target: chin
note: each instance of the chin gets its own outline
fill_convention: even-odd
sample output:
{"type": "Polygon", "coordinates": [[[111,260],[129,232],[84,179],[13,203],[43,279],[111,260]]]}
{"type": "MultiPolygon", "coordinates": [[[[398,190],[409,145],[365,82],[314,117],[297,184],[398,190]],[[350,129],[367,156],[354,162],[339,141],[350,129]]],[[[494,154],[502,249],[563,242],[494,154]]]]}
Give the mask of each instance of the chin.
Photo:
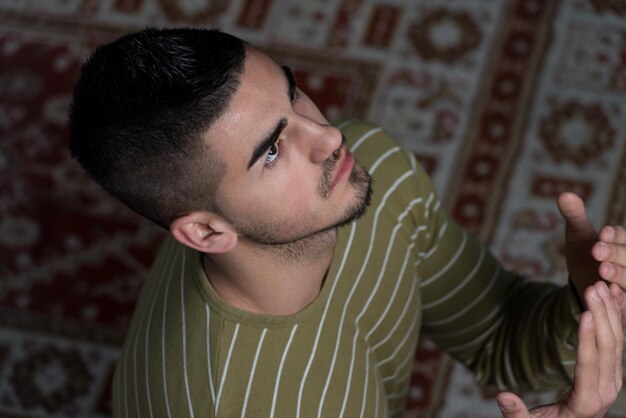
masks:
{"type": "Polygon", "coordinates": [[[373,192],[372,185],[372,181],[371,177],[367,171],[359,166],[358,167],[358,171],[355,163],[355,168],[349,178],[350,183],[354,192],[354,203],[345,211],[344,215],[333,227],[336,229],[346,225],[361,218],[366,212],[371,200],[371,196],[373,192]]]}

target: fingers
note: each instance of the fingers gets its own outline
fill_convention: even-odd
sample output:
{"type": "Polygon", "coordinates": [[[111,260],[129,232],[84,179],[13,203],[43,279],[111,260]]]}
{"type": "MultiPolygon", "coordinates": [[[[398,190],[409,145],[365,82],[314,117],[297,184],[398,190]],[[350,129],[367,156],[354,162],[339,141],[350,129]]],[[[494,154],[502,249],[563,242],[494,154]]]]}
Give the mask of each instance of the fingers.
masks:
{"type": "Polygon", "coordinates": [[[621,226],[606,226],[601,229],[599,236],[600,240],[607,242],[618,244],[626,244],[626,229],[621,226]]]}
{"type": "Polygon", "coordinates": [[[626,323],[624,319],[625,314],[623,306],[626,298],[623,291],[616,284],[610,284],[609,290],[615,301],[616,314],[620,320],[615,328],[615,333],[617,345],[616,348],[617,353],[616,354],[618,360],[616,370],[616,382],[619,388],[623,383],[622,377],[623,375],[623,364],[621,360],[624,352],[624,327],[626,323]]]}
{"type": "Polygon", "coordinates": [[[527,418],[531,416],[525,404],[519,397],[512,393],[508,392],[500,392],[496,397],[497,402],[502,414],[503,418],[527,418]]]}
{"type": "Polygon", "coordinates": [[[618,376],[616,369],[621,367],[621,355],[617,347],[619,335],[623,338],[620,313],[610,291],[604,282],[600,281],[585,290],[584,296],[589,310],[581,314],[578,336],[577,358],[574,373],[574,383],[567,401],[567,408],[577,416],[603,416],[604,411],[614,402],[621,386],[621,368],[618,376]]]}
{"type": "Polygon", "coordinates": [[[572,410],[587,416],[600,416],[614,402],[621,387],[622,381],[621,361],[623,334],[621,319],[621,312],[616,302],[606,284],[600,281],[586,289],[585,298],[589,311],[584,312],[581,316],[579,331],[579,341],[573,388],[568,407],[572,410]]]}
{"type": "Polygon", "coordinates": [[[599,241],[595,243],[592,249],[592,254],[595,259],[600,262],[598,269],[600,277],[610,283],[617,285],[622,290],[622,297],[614,296],[622,309],[622,316],[626,321],[626,302],[623,295],[626,290],[626,229],[621,226],[606,226],[601,229],[598,237],[599,241]]]}
{"type": "Polygon", "coordinates": [[[599,261],[605,261],[615,263],[622,266],[626,266],[626,228],[619,226],[603,226],[598,235],[598,241],[594,246],[592,251],[595,258],[599,261]]]}
{"type": "Polygon", "coordinates": [[[557,205],[561,214],[566,221],[566,233],[571,240],[581,240],[588,239],[595,236],[595,230],[592,225],[587,216],[584,203],[580,197],[575,194],[570,192],[559,194],[557,201],[557,205]]]}
{"type": "MultiPolygon", "coordinates": [[[[610,284],[609,289],[618,306],[622,306],[622,305],[626,299],[624,293],[618,285],[614,284],[610,284]]],[[[623,321],[622,326],[626,325],[623,321]]],[[[621,313],[624,314],[624,312],[621,313]]]]}
{"type": "Polygon", "coordinates": [[[624,292],[623,288],[614,283],[610,283],[610,290],[612,295],[615,300],[617,305],[621,308],[622,322],[622,330],[626,325],[626,296],[624,292]]]}
{"type": "Polygon", "coordinates": [[[616,335],[617,329],[621,328],[621,320],[617,316],[617,312],[614,299],[610,297],[608,287],[602,282],[598,282],[593,286],[589,287],[585,294],[589,309],[592,314],[594,324],[596,329],[595,338],[595,342],[598,358],[600,393],[605,393],[613,388],[615,384],[616,354],[616,335]]]}
{"type": "Polygon", "coordinates": [[[606,226],[601,229],[599,236],[599,240],[592,248],[592,254],[595,259],[601,263],[599,267],[599,274],[603,279],[616,284],[626,291],[626,229],[620,226],[606,226]]]}
{"type": "MultiPolygon", "coordinates": [[[[612,296],[608,287],[602,282],[597,282],[594,287],[603,300],[608,323],[609,327],[604,327],[598,324],[598,331],[596,335],[596,345],[601,356],[602,354],[602,349],[606,349],[606,355],[615,360],[607,363],[608,371],[608,375],[613,375],[615,387],[619,386],[622,380],[620,368],[621,364],[621,355],[623,347],[623,330],[621,316],[621,309],[612,296]]],[[[607,385],[609,384],[607,379],[607,385]]]]}
{"type": "MultiPolygon", "coordinates": [[[[595,345],[596,328],[592,313],[590,311],[586,311],[581,314],[578,335],[578,343],[576,363],[574,373],[574,384],[572,390],[572,400],[577,402],[570,408],[575,411],[579,403],[584,402],[580,397],[588,396],[595,397],[598,392],[598,366],[599,360],[595,345]]],[[[588,306],[597,304],[597,302],[590,302],[589,289],[585,294],[588,306]]]]}
{"type": "Polygon", "coordinates": [[[599,264],[599,273],[602,279],[606,280],[612,283],[614,283],[626,289],[626,267],[617,265],[609,262],[604,261],[599,264]]]}

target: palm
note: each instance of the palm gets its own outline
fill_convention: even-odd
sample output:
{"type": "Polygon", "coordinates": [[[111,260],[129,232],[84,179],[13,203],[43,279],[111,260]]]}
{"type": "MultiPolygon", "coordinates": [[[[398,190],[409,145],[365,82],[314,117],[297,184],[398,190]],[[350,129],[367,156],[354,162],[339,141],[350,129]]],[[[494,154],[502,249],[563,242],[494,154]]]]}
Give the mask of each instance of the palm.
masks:
{"type": "Polygon", "coordinates": [[[597,240],[597,234],[593,238],[585,239],[580,237],[576,239],[566,239],[566,259],[569,276],[579,295],[583,295],[584,289],[601,279],[598,273],[599,263],[592,256],[592,248],[597,240]]]}
{"type": "Polygon", "coordinates": [[[559,404],[551,404],[534,408],[529,411],[529,417],[546,418],[557,418],[574,417],[574,415],[569,413],[571,412],[564,408],[559,404]]]}
{"type": "Polygon", "coordinates": [[[581,395],[576,395],[574,391],[570,391],[557,403],[539,406],[528,410],[523,409],[510,418],[567,418],[590,417],[602,417],[606,412],[607,408],[603,406],[602,401],[600,397],[593,398],[588,392],[581,395]],[[585,397],[585,401],[581,401],[581,397],[585,397]]]}
{"type": "Polygon", "coordinates": [[[602,407],[601,399],[596,396],[595,401],[590,397],[588,393],[577,396],[573,390],[568,392],[566,396],[558,403],[540,406],[531,409],[529,412],[529,417],[546,418],[574,418],[582,416],[603,416],[607,409],[602,407]],[[581,401],[581,396],[585,396],[585,402],[581,401]]]}

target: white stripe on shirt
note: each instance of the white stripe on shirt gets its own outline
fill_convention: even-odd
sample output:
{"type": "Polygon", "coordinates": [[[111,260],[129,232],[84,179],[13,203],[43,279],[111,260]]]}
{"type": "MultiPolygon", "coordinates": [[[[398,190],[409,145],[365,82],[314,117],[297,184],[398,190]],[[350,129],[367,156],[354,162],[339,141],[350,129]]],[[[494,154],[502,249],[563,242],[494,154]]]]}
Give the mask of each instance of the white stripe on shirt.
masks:
{"type": "Polygon", "coordinates": [[[351,148],[351,152],[353,152],[359,147],[368,139],[373,135],[383,130],[379,127],[371,129],[367,132],[353,144],[351,148]]]}
{"type": "MultiPolygon", "coordinates": [[[[454,338],[459,336],[463,334],[470,333],[488,323],[497,315],[502,313],[500,307],[494,307],[490,313],[477,322],[468,327],[453,332],[447,333],[436,333],[429,330],[424,333],[429,336],[438,340],[454,338]]],[[[430,327],[430,324],[427,325],[430,327]]]]}
{"type": "Polygon", "coordinates": [[[380,158],[371,166],[369,170],[370,174],[374,172],[378,166],[379,165],[384,161],[384,159],[393,154],[400,151],[400,147],[395,147],[386,151],[385,153],[381,154],[380,158]]]}
{"type": "MultiPolygon", "coordinates": [[[[412,285],[407,300],[399,317],[404,318],[408,309],[410,305],[413,301],[413,296],[416,287],[417,279],[412,280],[412,285]]],[[[388,341],[394,333],[398,327],[401,321],[396,321],[395,325],[394,325],[385,338],[372,347],[375,352],[378,348],[382,345],[388,341]]]]}
{"type": "MultiPolygon", "coordinates": [[[[377,321],[366,335],[364,340],[368,341],[372,333],[375,332],[387,315],[393,304],[395,302],[397,293],[401,284],[401,280],[396,279],[396,283],[394,289],[390,298],[384,310],[377,321]]],[[[408,262],[410,258],[411,251],[416,244],[412,242],[407,249],[402,266],[400,273],[398,275],[399,278],[404,276],[405,272],[408,262]]],[[[419,231],[426,229],[426,226],[419,226],[416,231],[411,238],[412,241],[416,238],[419,231]]]]}
{"type": "Polygon", "coordinates": [[[187,359],[186,340],[186,323],[185,306],[184,293],[186,257],[186,252],[183,252],[181,273],[180,282],[181,301],[182,335],[183,366],[184,377],[185,387],[188,404],[189,409],[191,418],[194,418],[194,414],[191,399],[188,377],[187,359]]]}
{"type": "MultiPolygon", "coordinates": [[[[146,326],[145,343],[145,365],[146,391],[148,400],[149,412],[151,418],[155,417],[154,416],[152,405],[149,374],[150,367],[149,366],[149,336],[150,328],[155,307],[157,298],[156,295],[159,291],[159,287],[155,283],[154,288],[155,288],[154,292],[151,296],[152,300],[150,311],[148,315],[148,321],[146,326]]],[[[172,263],[169,274],[167,275],[167,279],[166,283],[170,281],[175,267],[175,263],[172,263]]]]}
{"type": "MultiPolygon", "coordinates": [[[[481,293],[469,304],[459,311],[458,311],[453,315],[447,318],[441,320],[429,322],[425,320],[424,325],[431,327],[440,326],[451,322],[464,315],[475,306],[480,303],[495,284],[499,275],[501,270],[500,265],[496,265],[496,268],[491,278],[489,283],[481,293]]],[[[463,333],[466,330],[462,330],[463,333]]]]}
{"type": "Polygon", "coordinates": [[[477,336],[473,339],[461,345],[452,347],[446,348],[446,351],[450,352],[454,352],[461,351],[468,348],[478,344],[484,340],[489,337],[489,336],[494,330],[500,326],[504,319],[505,318],[501,317],[492,324],[492,325],[481,334],[477,336]]]}
{"type": "Polygon", "coordinates": [[[351,360],[346,385],[346,389],[343,402],[344,408],[347,401],[354,365],[355,357],[354,353],[356,344],[360,331],[358,323],[369,307],[371,302],[379,289],[380,285],[385,274],[391,251],[395,243],[395,238],[401,226],[402,228],[402,221],[408,214],[413,207],[422,201],[422,198],[415,198],[410,202],[402,213],[397,217],[397,223],[392,232],[389,239],[389,242],[382,265],[374,287],[371,291],[368,298],[355,320],[355,325],[356,331],[354,334],[352,345],[352,350],[350,356],[351,360]]]}
{"type": "Polygon", "coordinates": [[[247,407],[250,391],[254,376],[255,375],[256,367],[259,355],[262,348],[265,336],[268,330],[267,328],[264,328],[259,341],[253,362],[245,395],[242,410],[241,418],[244,418],[247,407]]]}
{"type": "MultiPolygon", "coordinates": [[[[338,281],[335,280],[331,289],[317,332],[315,340],[309,360],[305,369],[299,391],[297,404],[296,415],[299,418],[304,385],[314,358],[315,356],[321,333],[322,327],[329,309],[331,300],[338,281]]],[[[351,228],[349,239],[336,277],[340,277],[342,271],[348,258],[348,255],[350,251],[356,229],[356,225],[353,221],[351,228]]]]}
{"type": "MultiPolygon", "coordinates": [[[[361,396],[362,402],[360,413],[359,412],[359,417],[363,417],[367,398],[367,389],[369,381],[369,375],[370,357],[371,347],[369,347],[365,353],[366,359],[365,378],[365,382],[363,386],[363,392],[361,396]]],[[[345,401],[344,403],[344,407],[342,407],[342,416],[345,406],[345,401]]]]}
{"type": "Polygon", "coordinates": [[[428,286],[439,278],[443,275],[449,270],[452,265],[454,265],[463,252],[465,246],[467,242],[467,233],[463,230],[463,239],[457,250],[455,254],[442,269],[439,270],[428,279],[422,281],[421,286],[422,287],[428,286]]]}
{"type": "Polygon", "coordinates": [[[446,302],[453,297],[463,289],[474,277],[480,268],[485,257],[485,247],[480,246],[481,250],[480,255],[474,267],[460,283],[454,287],[454,289],[446,294],[441,298],[437,300],[431,302],[422,306],[422,309],[426,310],[431,309],[446,302]]]}
{"type": "Polygon", "coordinates": [[[373,228],[367,252],[360,270],[348,296],[343,304],[343,308],[338,328],[336,342],[330,369],[327,378],[318,410],[318,417],[321,417],[321,413],[325,398],[334,369],[336,363],[338,350],[341,339],[343,327],[345,320],[347,308],[359,284],[370,258],[376,236],[376,231],[378,224],[378,219],[389,197],[399,186],[406,179],[414,173],[411,171],[407,171],[395,181],[392,185],[386,192],[382,199],[380,204],[375,213],[372,224],[373,228]]]}
{"type": "Polygon", "coordinates": [[[215,405],[215,416],[219,415],[218,414],[219,404],[221,397],[222,390],[224,386],[224,384],[229,367],[230,362],[233,350],[237,337],[240,325],[238,322],[235,326],[234,334],[232,338],[227,357],[224,367],[220,384],[215,405]]]}
{"type": "Polygon", "coordinates": [[[400,349],[404,346],[412,332],[413,328],[417,325],[418,319],[420,315],[416,314],[413,319],[405,335],[402,340],[398,344],[394,352],[385,359],[377,364],[377,367],[380,368],[384,364],[390,361],[395,357],[396,357],[400,349]]]}
{"type": "Polygon", "coordinates": [[[443,236],[447,230],[448,225],[447,221],[443,223],[439,229],[438,237],[437,238],[438,240],[433,247],[426,252],[421,252],[417,253],[418,259],[414,264],[416,268],[422,261],[426,260],[432,256],[436,252],[438,248],[438,242],[443,236]]]}
{"type": "Polygon", "coordinates": [[[166,321],[169,291],[170,279],[166,282],[166,286],[163,301],[162,331],[161,333],[162,339],[161,343],[162,349],[162,372],[163,382],[164,398],[166,406],[167,413],[169,418],[171,418],[171,412],[169,403],[169,399],[167,387],[166,358],[165,340],[166,332],[166,321]]]}
{"type": "Polygon", "coordinates": [[[280,380],[282,376],[282,372],[284,364],[292,342],[293,338],[298,327],[297,323],[292,329],[291,333],[286,346],[283,353],[279,367],[275,384],[274,392],[270,414],[270,418],[274,417],[277,396],[279,388],[280,380]]]}
{"type": "MultiPolygon", "coordinates": [[[[302,380],[299,391],[296,412],[296,417],[300,418],[300,410],[304,387],[314,358],[316,354],[318,345],[322,330],[332,299],[337,283],[336,279],[330,292],[317,332],[315,340],[302,380]]],[[[338,271],[335,277],[340,277],[348,257],[350,251],[356,228],[355,221],[351,225],[351,230],[349,240],[347,245],[338,271]]],[[[378,215],[382,209],[386,200],[383,201],[377,211],[377,214],[374,221],[374,229],[376,226],[376,222],[378,215]]],[[[364,141],[367,136],[373,132],[371,130],[360,139],[364,141]]],[[[368,252],[368,258],[371,251],[371,240],[368,252]]],[[[336,356],[337,350],[337,345],[335,351],[335,356],[333,360],[333,367],[336,356]]],[[[403,177],[411,174],[411,170],[403,175],[403,177]]],[[[392,191],[393,190],[388,190],[386,196],[392,191]]],[[[343,318],[342,316],[341,327],[343,323],[343,318]]],[[[350,301],[346,300],[346,305],[350,301]]],[[[344,306],[344,315],[345,313],[345,304],[344,306]]],[[[394,184],[398,183],[398,179],[394,184]]],[[[355,283],[353,290],[357,284],[355,283]]]]}
{"type": "Polygon", "coordinates": [[[210,309],[208,304],[205,304],[206,322],[206,337],[207,351],[208,373],[208,377],[210,386],[211,396],[212,403],[215,404],[215,392],[213,380],[211,358],[210,323],[210,309]]]}

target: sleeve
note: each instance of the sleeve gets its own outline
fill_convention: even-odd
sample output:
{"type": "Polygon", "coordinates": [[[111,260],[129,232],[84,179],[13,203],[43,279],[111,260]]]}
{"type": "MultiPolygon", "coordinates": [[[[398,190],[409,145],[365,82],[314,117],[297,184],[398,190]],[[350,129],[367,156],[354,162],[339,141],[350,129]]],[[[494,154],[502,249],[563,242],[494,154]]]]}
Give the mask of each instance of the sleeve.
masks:
{"type": "Polygon", "coordinates": [[[422,297],[423,333],[443,349],[476,373],[477,379],[481,384],[495,384],[501,389],[535,390],[561,387],[570,382],[575,361],[578,323],[580,311],[575,295],[570,286],[560,287],[553,284],[534,282],[503,268],[486,247],[447,216],[427,175],[410,155],[420,192],[429,196],[429,202],[416,221],[426,226],[426,233],[418,237],[417,269],[422,297]]]}

